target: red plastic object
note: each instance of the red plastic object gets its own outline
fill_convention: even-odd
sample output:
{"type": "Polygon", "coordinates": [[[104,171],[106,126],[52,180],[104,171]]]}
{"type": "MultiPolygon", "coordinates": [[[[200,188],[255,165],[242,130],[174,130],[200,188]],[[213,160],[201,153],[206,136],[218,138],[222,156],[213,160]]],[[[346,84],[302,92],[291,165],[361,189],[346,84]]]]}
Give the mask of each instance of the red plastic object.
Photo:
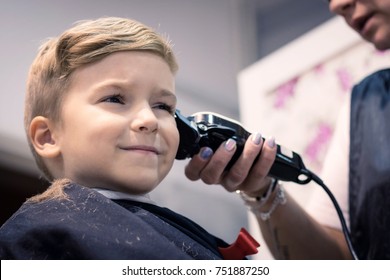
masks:
{"type": "Polygon", "coordinates": [[[240,232],[235,242],[228,247],[224,248],[219,248],[219,250],[225,260],[241,260],[245,258],[246,256],[250,255],[255,254],[258,252],[257,248],[261,246],[260,245],[244,228],[241,228],[240,232]]]}

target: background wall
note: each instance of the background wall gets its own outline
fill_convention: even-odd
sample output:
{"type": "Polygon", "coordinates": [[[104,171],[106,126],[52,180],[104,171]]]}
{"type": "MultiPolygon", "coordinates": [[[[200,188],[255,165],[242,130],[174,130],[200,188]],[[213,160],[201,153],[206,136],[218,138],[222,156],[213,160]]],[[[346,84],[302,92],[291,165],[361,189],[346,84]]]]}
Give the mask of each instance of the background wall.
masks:
{"type": "MultiPolygon", "coordinates": [[[[1,36],[0,55],[1,66],[0,101],[0,192],[2,212],[12,211],[27,196],[43,188],[45,184],[40,179],[26,144],[23,127],[23,105],[25,81],[28,69],[42,40],[48,37],[56,36],[78,20],[95,18],[103,16],[117,16],[134,18],[169,36],[174,43],[180,66],[177,78],[177,94],[179,98],[179,107],[186,115],[198,111],[214,111],[236,119],[240,118],[237,94],[237,75],[241,70],[307,31],[330,18],[325,1],[301,0],[166,0],[114,0],[110,1],[94,0],[70,0],[66,1],[52,0],[28,0],[12,1],[0,0],[0,32],[1,36]],[[19,200],[8,209],[8,202],[18,196],[19,200]]],[[[247,225],[246,209],[237,197],[222,190],[217,186],[207,186],[199,182],[189,182],[183,175],[184,161],[178,161],[172,172],[153,195],[156,200],[192,218],[211,231],[230,242],[234,240],[240,227],[247,225]]]]}

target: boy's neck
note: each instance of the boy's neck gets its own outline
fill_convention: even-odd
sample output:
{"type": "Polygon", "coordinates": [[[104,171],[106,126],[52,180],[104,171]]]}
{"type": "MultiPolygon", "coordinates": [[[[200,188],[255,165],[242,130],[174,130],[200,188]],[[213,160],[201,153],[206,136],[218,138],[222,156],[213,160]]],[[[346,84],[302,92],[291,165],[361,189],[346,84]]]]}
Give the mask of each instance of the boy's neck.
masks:
{"type": "Polygon", "coordinates": [[[98,192],[104,196],[110,199],[115,200],[120,200],[118,199],[124,200],[128,200],[135,201],[152,204],[157,204],[150,198],[149,194],[134,195],[118,191],[108,190],[109,189],[94,188],[90,188],[98,192]]]}

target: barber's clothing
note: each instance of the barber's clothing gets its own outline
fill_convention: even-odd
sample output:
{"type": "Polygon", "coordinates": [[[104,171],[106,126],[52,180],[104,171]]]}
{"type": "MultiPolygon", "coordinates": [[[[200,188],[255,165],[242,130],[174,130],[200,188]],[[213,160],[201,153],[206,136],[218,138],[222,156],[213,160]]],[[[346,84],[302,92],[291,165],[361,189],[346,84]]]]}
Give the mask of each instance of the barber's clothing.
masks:
{"type": "Polygon", "coordinates": [[[121,199],[110,199],[96,191],[74,184],[63,187],[68,199],[48,199],[38,203],[27,202],[0,228],[0,259],[7,259],[219,259],[223,258],[217,248],[228,247],[227,243],[212,235],[192,221],[168,209],[144,202],[121,199]]]}
{"type": "Polygon", "coordinates": [[[349,193],[350,219],[352,242],[360,259],[390,259],[390,69],[385,69],[377,72],[367,77],[353,89],[351,103],[350,134],[349,193]]]}

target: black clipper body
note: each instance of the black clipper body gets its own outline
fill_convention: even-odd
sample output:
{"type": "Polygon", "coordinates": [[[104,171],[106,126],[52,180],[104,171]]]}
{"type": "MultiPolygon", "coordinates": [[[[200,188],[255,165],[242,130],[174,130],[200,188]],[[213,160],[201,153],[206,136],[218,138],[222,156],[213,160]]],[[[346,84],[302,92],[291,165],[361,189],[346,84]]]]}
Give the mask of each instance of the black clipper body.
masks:
{"type": "MultiPolygon", "coordinates": [[[[233,157],[226,168],[229,169],[237,160],[243,151],[244,145],[250,134],[236,121],[215,113],[207,112],[199,112],[187,117],[182,116],[178,109],[175,114],[176,121],[180,136],[179,148],[177,152],[176,159],[183,159],[190,158],[199,152],[201,148],[207,146],[215,152],[222,143],[230,138],[234,139],[237,143],[237,148],[233,157]]],[[[305,167],[301,158],[298,154],[287,149],[277,144],[277,152],[275,161],[269,173],[270,176],[283,181],[290,181],[302,184],[306,184],[311,181],[311,173],[305,167]]]]}

